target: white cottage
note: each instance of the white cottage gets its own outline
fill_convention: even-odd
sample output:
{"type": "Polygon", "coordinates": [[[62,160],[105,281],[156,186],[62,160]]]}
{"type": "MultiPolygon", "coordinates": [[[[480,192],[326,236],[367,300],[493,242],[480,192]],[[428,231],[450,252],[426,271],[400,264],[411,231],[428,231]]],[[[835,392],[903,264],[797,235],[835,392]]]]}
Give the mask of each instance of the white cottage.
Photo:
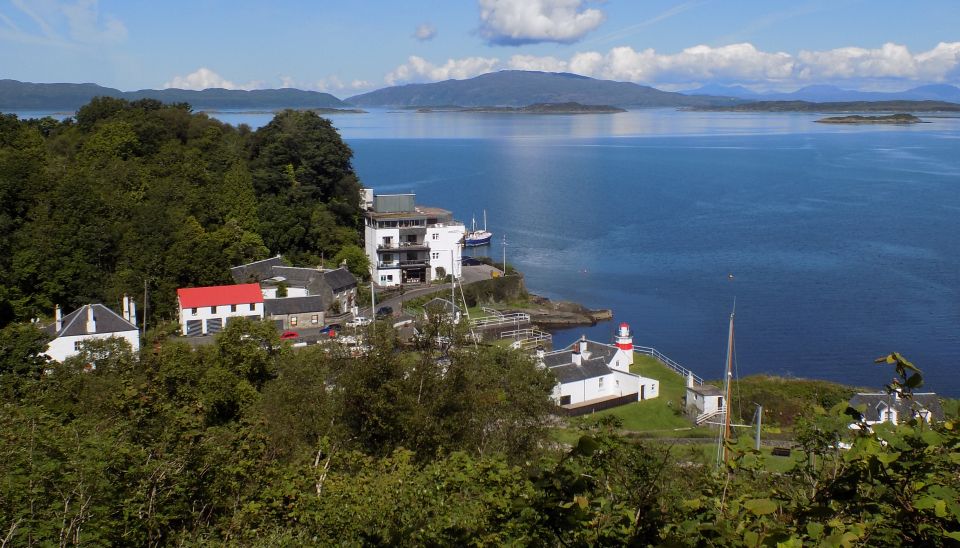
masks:
{"type": "Polygon", "coordinates": [[[866,423],[870,425],[886,422],[894,424],[899,424],[915,418],[921,418],[927,422],[944,420],[944,412],[937,395],[931,392],[917,392],[912,394],[912,398],[904,398],[896,393],[857,393],[850,401],[850,406],[859,409],[864,409],[863,416],[866,423]]]}
{"type": "Polygon", "coordinates": [[[51,359],[61,362],[79,353],[81,344],[88,341],[115,337],[126,340],[136,354],[140,348],[140,336],[138,328],[134,324],[136,320],[135,304],[125,296],[123,300],[123,317],[102,304],[91,304],[85,305],[63,317],[59,305],[55,310],[55,323],[43,329],[49,334],[55,337],[48,345],[46,353],[51,359]]]}
{"type": "Polygon", "coordinates": [[[177,289],[180,324],[182,334],[186,336],[213,334],[222,330],[230,318],[244,317],[260,320],[264,317],[264,300],[258,283],[232,285],[188,288],[177,289]]]}
{"type": "Polygon", "coordinates": [[[629,369],[633,362],[633,349],[628,324],[621,324],[617,338],[617,343],[613,345],[590,341],[583,337],[565,349],[539,355],[540,362],[555,375],[557,382],[553,392],[553,399],[570,414],[584,413],[631,402],[655,398],[659,396],[659,381],[631,373],[629,369]]]}

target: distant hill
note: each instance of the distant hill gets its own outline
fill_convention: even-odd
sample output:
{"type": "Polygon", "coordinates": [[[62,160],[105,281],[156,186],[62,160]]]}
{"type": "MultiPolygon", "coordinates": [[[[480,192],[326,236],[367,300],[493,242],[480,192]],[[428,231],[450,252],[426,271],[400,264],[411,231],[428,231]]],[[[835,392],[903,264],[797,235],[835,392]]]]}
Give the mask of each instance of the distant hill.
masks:
{"type": "Polygon", "coordinates": [[[290,108],[341,108],[349,105],[327,93],[294,89],[246,90],[232,90],[213,88],[200,91],[179,89],[143,90],[128,92],[88,83],[84,84],[54,83],[50,84],[21,82],[14,80],[0,80],[0,111],[23,110],[55,110],[74,111],[97,96],[108,96],[131,100],[150,98],[168,103],[187,102],[195,109],[241,109],[246,108],[267,109],[290,108]]]}
{"type": "Polygon", "coordinates": [[[776,92],[758,93],[739,86],[726,86],[711,84],[699,88],[682,92],[688,95],[699,95],[703,94],[722,95],[757,101],[793,101],[826,102],[883,101],[907,100],[912,101],[937,101],[960,102],[960,88],[945,84],[927,85],[896,92],[882,92],[851,90],[829,85],[815,85],[807,86],[791,92],[776,92]]]}
{"type": "Polygon", "coordinates": [[[699,110],[715,110],[741,112],[800,112],[833,113],[884,112],[960,112],[960,104],[942,101],[918,101],[898,100],[896,101],[859,101],[837,102],[783,101],[759,101],[724,107],[700,107],[699,110]]]}
{"type": "Polygon", "coordinates": [[[684,107],[730,105],[739,101],[729,97],[689,96],[678,93],[660,91],[654,88],[631,83],[600,80],[574,74],[505,70],[462,80],[449,80],[432,83],[394,86],[350,97],[345,102],[362,107],[434,107],[438,106],[489,107],[501,106],[518,107],[535,104],[558,103],[578,103],[584,105],[609,105],[619,107],[684,107]]]}

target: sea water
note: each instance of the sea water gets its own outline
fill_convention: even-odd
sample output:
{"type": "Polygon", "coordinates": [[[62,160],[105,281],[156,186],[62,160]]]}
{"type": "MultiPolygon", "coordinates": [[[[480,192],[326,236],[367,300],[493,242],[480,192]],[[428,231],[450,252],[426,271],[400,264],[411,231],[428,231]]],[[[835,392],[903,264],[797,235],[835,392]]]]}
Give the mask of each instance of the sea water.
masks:
{"type": "MultiPolygon", "coordinates": [[[[635,344],[654,347],[705,378],[722,377],[729,316],[736,302],[736,364],[739,375],[763,373],[824,379],[876,388],[891,380],[891,369],[873,364],[874,358],[897,350],[925,371],[927,389],[960,398],[960,118],[922,116],[929,124],[844,126],[817,124],[818,115],[789,113],[758,114],[689,112],[659,109],[602,115],[533,115],[391,112],[333,115],[332,119],[354,151],[354,164],[363,183],[381,193],[416,192],[418,203],[447,208],[466,224],[486,212],[495,243],[472,251],[499,259],[503,256],[525,274],[529,290],[545,296],[613,310],[615,321],[555,333],[555,343],[563,345],[582,335],[608,342],[620,321],[631,324],[635,344]]],[[[223,121],[259,127],[269,121],[270,114],[212,113],[223,121]]]]}

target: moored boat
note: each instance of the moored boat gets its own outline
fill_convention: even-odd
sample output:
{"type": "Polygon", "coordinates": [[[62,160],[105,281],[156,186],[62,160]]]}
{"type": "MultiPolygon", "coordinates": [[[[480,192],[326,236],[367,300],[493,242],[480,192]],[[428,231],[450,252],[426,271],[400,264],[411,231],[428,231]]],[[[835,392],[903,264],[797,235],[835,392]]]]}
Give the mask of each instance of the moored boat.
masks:
{"type": "Polygon", "coordinates": [[[477,230],[475,218],[472,221],[471,230],[464,235],[464,247],[473,247],[485,245],[488,245],[491,241],[493,234],[487,230],[486,221],[486,212],[484,209],[484,225],[482,230],[477,230]]]}

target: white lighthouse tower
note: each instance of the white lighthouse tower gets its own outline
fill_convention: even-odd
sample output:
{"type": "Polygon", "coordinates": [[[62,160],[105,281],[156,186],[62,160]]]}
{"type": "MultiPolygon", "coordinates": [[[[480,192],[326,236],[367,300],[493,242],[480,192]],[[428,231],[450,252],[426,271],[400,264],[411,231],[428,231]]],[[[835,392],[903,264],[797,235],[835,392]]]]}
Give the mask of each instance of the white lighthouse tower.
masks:
{"type": "Polygon", "coordinates": [[[616,347],[622,351],[627,361],[627,365],[632,365],[633,361],[633,344],[629,324],[622,322],[619,327],[615,341],[616,347]]]}

